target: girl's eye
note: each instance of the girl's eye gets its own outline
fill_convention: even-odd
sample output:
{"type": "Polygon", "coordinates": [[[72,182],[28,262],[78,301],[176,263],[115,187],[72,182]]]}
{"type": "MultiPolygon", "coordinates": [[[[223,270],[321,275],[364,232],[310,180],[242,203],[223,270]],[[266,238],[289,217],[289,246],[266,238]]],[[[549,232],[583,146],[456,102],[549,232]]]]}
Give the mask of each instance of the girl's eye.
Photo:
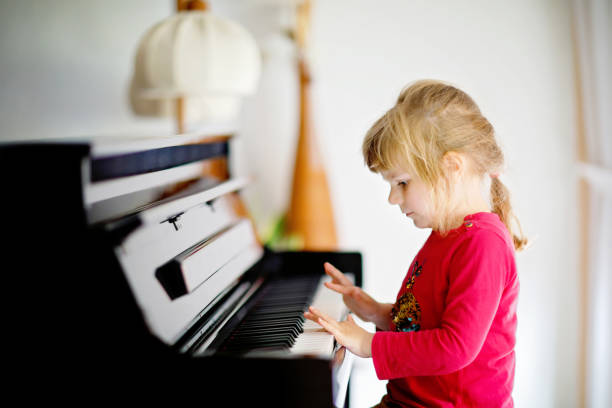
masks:
{"type": "Polygon", "coordinates": [[[404,187],[408,185],[408,182],[406,181],[399,181],[398,184],[398,186],[404,187]]]}

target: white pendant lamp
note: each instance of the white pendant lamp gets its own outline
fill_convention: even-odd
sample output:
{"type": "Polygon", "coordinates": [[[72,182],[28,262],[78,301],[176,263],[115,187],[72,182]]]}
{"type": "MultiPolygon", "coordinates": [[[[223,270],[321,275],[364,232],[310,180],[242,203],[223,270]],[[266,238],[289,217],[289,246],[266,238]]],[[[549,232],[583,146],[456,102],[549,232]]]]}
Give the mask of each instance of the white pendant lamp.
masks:
{"type": "Polygon", "coordinates": [[[143,36],[138,47],[130,89],[130,103],[135,114],[146,116],[178,116],[180,133],[183,120],[221,121],[234,119],[240,111],[241,98],[256,90],[261,70],[261,55],[256,42],[252,35],[238,23],[216,15],[206,10],[190,10],[179,12],[154,25],[143,36]]]}

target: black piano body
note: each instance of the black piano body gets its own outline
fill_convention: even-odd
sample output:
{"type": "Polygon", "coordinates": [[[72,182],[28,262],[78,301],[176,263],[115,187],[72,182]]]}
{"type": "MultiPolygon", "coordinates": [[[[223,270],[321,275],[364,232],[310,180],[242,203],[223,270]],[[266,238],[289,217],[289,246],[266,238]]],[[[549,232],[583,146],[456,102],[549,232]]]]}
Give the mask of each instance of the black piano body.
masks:
{"type": "MultiPolygon", "coordinates": [[[[146,177],[147,190],[159,189],[157,175],[218,159],[228,160],[229,139],[194,142],[193,138],[175,137],[159,142],[133,143],[128,151],[96,150],[92,141],[8,143],[0,145],[0,165],[3,180],[2,209],[5,240],[2,250],[4,301],[8,324],[4,325],[10,355],[11,385],[16,388],[25,385],[43,399],[51,395],[67,398],[78,390],[89,390],[96,395],[110,395],[117,389],[130,390],[133,394],[152,401],[163,395],[190,399],[197,395],[221,396],[225,406],[264,406],[327,407],[348,399],[334,394],[334,377],[344,363],[337,346],[330,355],[289,355],[275,348],[252,350],[223,346],[257,304],[263,290],[274,282],[310,277],[316,280],[323,274],[322,263],[328,261],[353,274],[357,285],[361,285],[361,255],[356,252],[275,252],[238,238],[241,245],[256,248],[242,265],[249,266],[212,286],[218,293],[199,296],[205,302],[189,301],[188,311],[169,308],[164,310],[148,297],[147,291],[165,295],[164,305],[174,305],[198,293],[212,278],[200,277],[201,259],[187,271],[164,253],[166,246],[150,246],[140,252],[139,244],[172,238],[173,231],[196,230],[188,225],[190,212],[207,211],[215,216],[219,193],[235,197],[244,185],[231,180],[206,180],[203,188],[188,172],[173,179],[191,177],[189,186],[176,194],[153,200],[133,194],[138,188],[121,182],[146,177]],[[150,288],[139,293],[130,265],[155,257],[168,260],[153,270],[148,266],[141,267],[150,288]],[[139,254],[131,260],[122,258],[120,249],[128,243],[139,254]],[[96,192],[101,196],[91,200],[92,188],[106,183],[109,187],[96,192]],[[108,199],[103,194],[115,195],[113,183],[126,191],[108,199]],[[173,312],[183,316],[178,323],[173,320],[173,312]],[[195,274],[195,282],[188,282],[188,273],[195,274]],[[220,188],[212,197],[206,192],[220,188]]],[[[205,233],[204,245],[220,229],[234,229],[236,237],[245,237],[245,221],[234,214],[222,225],[205,233]]],[[[184,239],[168,251],[198,251],[203,247],[184,239]]],[[[216,276],[226,267],[222,261],[209,272],[216,276]]],[[[227,210],[235,207],[235,203],[225,204],[227,210]]]]}

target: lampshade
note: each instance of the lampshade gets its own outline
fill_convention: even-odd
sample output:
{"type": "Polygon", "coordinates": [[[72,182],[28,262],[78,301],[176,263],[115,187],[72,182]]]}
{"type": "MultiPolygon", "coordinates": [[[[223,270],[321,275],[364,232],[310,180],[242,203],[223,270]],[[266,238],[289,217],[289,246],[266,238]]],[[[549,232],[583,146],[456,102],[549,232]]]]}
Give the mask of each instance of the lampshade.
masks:
{"type": "Polygon", "coordinates": [[[229,119],[238,113],[242,96],[255,92],[261,71],[261,56],[255,40],[250,33],[236,22],[215,15],[208,11],[183,11],[165,19],[148,30],[140,41],[136,55],[133,75],[130,87],[130,100],[133,111],[138,115],[151,116],[170,116],[174,114],[174,100],[185,97],[185,115],[187,120],[198,119],[229,119]]]}

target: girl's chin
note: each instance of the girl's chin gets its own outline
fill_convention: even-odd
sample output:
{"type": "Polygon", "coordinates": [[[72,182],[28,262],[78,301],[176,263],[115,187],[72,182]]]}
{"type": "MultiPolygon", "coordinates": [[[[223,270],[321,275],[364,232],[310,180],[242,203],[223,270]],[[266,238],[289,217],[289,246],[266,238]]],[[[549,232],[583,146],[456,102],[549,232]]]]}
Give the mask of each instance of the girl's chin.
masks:
{"type": "Polygon", "coordinates": [[[431,227],[431,226],[428,222],[424,222],[424,221],[417,218],[418,219],[413,219],[414,226],[420,229],[432,228],[431,227]]]}

